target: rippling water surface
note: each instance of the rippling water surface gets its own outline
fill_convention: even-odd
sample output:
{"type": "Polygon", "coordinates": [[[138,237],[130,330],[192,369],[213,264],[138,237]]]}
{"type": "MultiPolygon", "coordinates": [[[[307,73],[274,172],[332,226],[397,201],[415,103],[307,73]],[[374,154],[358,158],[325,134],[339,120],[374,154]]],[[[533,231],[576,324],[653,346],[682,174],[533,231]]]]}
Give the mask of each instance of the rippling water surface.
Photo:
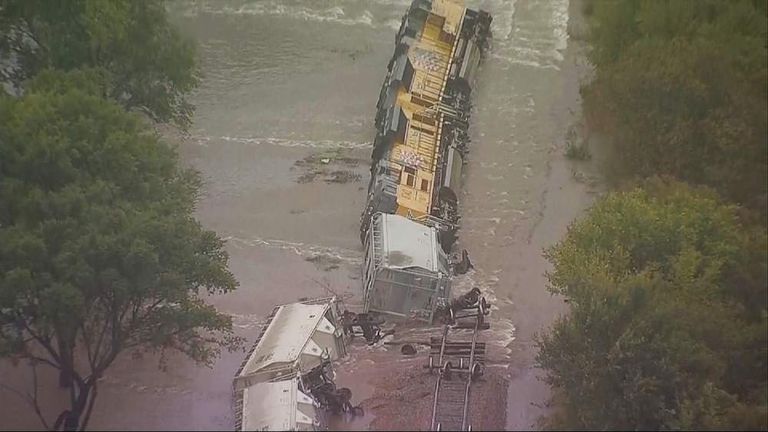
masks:
{"type": "MultiPolygon", "coordinates": [[[[207,183],[197,214],[203,224],[227,239],[232,269],[241,284],[238,292],[211,301],[233,315],[238,333],[251,339],[274,304],[333,292],[354,296],[359,290],[359,215],[365,200],[375,103],[393,49],[394,35],[409,0],[213,1],[174,1],[168,5],[172,16],[183,32],[198,41],[203,82],[192,98],[198,108],[190,135],[179,143],[183,160],[201,170],[207,183]]],[[[571,119],[570,111],[577,99],[577,83],[563,70],[567,45],[568,0],[468,1],[469,6],[482,7],[493,14],[493,47],[483,66],[473,98],[472,141],[461,202],[463,219],[460,243],[470,251],[477,270],[458,282],[459,287],[481,286],[495,302],[497,343],[508,346],[513,365],[525,374],[531,358],[522,355],[515,361],[515,343],[524,346],[542,322],[537,314],[551,314],[551,305],[542,296],[543,286],[528,287],[526,280],[541,285],[539,247],[552,239],[536,240],[536,229],[542,218],[552,155],[571,119]]],[[[179,356],[170,356],[168,372],[157,371],[157,357],[121,358],[103,381],[91,426],[108,429],[135,428],[232,429],[230,381],[244,354],[225,353],[212,369],[197,367],[179,356]]],[[[37,424],[31,415],[0,419],[2,427],[32,427],[37,424]]],[[[9,397],[9,408],[19,402],[9,397]]]]}

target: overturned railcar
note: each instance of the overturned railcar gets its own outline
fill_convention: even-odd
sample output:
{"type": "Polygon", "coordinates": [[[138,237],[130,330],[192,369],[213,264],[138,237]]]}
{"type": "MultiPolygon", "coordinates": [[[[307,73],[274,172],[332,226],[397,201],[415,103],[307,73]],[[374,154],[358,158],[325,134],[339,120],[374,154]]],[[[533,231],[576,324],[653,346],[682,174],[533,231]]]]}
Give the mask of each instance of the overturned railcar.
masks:
{"type": "Polygon", "coordinates": [[[236,430],[323,430],[325,421],[319,402],[313,394],[317,387],[325,382],[332,382],[334,374],[331,362],[346,355],[346,346],[340,319],[339,301],[335,298],[324,298],[277,306],[269,317],[259,336],[237,372],[233,383],[235,406],[236,430]]]}
{"type": "Polygon", "coordinates": [[[238,430],[247,431],[311,431],[322,430],[322,424],[318,417],[317,407],[315,402],[309,395],[302,391],[298,378],[287,379],[287,380],[258,383],[243,389],[241,395],[241,405],[246,408],[238,417],[238,430]]]}
{"type": "MultiPolygon", "coordinates": [[[[469,143],[468,132],[471,87],[483,53],[489,42],[491,17],[485,12],[466,9],[459,0],[415,0],[404,16],[395,40],[395,48],[379,97],[375,122],[377,130],[373,145],[371,172],[366,206],[361,217],[361,238],[369,257],[379,257],[373,226],[375,221],[383,221],[376,214],[398,215],[406,219],[397,228],[407,230],[408,223],[433,228],[438,240],[434,246],[447,254],[455,241],[459,223],[457,192],[460,186],[461,170],[469,143]]],[[[435,284],[433,294],[418,299],[376,300],[395,296],[391,293],[379,293],[377,287],[387,285],[366,279],[364,285],[366,308],[401,314],[407,307],[391,306],[406,304],[418,310],[434,309],[439,298],[447,298],[450,293],[450,283],[435,284]]],[[[372,265],[383,265],[381,260],[372,259],[364,265],[364,278],[384,277],[392,272],[368,269],[372,265]]],[[[431,270],[449,278],[449,269],[431,270]]],[[[389,269],[397,274],[402,269],[389,269]]]]}
{"type": "Polygon", "coordinates": [[[413,317],[431,321],[436,307],[450,292],[450,272],[448,258],[439,245],[437,229],[429,226],[416,223],[402,216],[377,213],[372,220],[368,243],[372,246],[366,250],[364,262],[364,306],[366,311],[383,312],[404,317],[413,317]]]}

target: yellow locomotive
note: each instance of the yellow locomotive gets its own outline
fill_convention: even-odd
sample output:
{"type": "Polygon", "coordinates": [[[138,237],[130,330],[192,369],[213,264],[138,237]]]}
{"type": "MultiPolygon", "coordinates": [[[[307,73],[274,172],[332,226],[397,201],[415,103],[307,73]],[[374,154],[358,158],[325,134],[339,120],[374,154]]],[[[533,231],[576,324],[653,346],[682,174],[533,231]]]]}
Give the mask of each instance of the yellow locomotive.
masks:
{"type": "MultiPolygon", "coordinates": [[[[459,186],[461,169],[469,140],[467,132],[470,107],[469,100],[471,85],[482,55],[488,44],[491,18],[486,12],[469,10],[458,0],[415,0],[404,16],[395,40],[395,52],[390,62],[377,105],[376,126],[367,204],[361,218],[361,239],[366,247],[366,263],[364,267],[366,309],[382,310],[405,315],[412,311],[414,306],[434,310],[436,299],[449,296],[449,273],[446,256],[455,240],[459,220],[456,191],[459,186]],[[432,273],[426,279],[445,280],[439,284],[427,283],[415,300],[413,290],[403,288],[404,292],[398,293],[387,287],[388,294],[378,295],[376,283],[385,271],[432,273]],[[395,265],[387,245],[394,244],[409,250],[412,256],[404,261],[423,262],[421,266],[395,265]],[[435,235],[435,241],[403,238],[397,230],[425,238],[435,235]],[[436,246],[440,251],[416,250],[436,246]],[[416,256],[433,257],[427,261],[417,260],[416,256]],[[422,225],[412,229],[407,227],[408,223],[422,225]],[[384,239],[384,231],[394,238],[384,239]]],[[[422,284],[425,275],[414,276],[422,284]]]]}

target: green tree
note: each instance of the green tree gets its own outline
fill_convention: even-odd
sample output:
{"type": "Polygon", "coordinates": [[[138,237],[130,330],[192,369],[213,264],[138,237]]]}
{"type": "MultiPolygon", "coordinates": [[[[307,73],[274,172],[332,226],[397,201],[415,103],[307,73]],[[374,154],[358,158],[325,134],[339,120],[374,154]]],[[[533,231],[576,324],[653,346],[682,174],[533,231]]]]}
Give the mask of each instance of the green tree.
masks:
{"type": "Polygon", "coordinates": [[[538,364],[547,372],[547,379],[563,400],[559,427],[619,430],[642,429],[763,429],[767,428],[768,340],[766,235],[763,230],[746,227],[740,221],[735,207],[723,204],[714,192],[691,188],[681,183],[651,180],[642,188],[611,194],[594,206],[584,218],[571,226],[565,239],[545,253],[555,268],[549,275],[550,291],[567,297],[572,308],[568,315],[560,318],[549,332],[539,338],[538,364]]]}
{"type": "Polygon", "coordinates": [[[616,148],[614,166],[620,175],[643,178],[654,175],[669,175],[692,183],[710,186],[731,200],[757,211],[764,217],[768,212],[768,101],[765,96],[768,91],[768,50],[765,42],[768,35],[765,2],[704,0],[700,1],[619,0],[614,2],[594,2],[595,11],[591,23],[591,59],[597,68],[595,80],[583,88],[586,114],[591,125],[607,133],[616,148]]]}
{"type": "MultiPolygon", "coordinates": [[[[176,151],[152,132],[148,132],[140,119],[98,95],[101,88],[89,73],[42,72],[22,98],[0,97],[0,252],[0,324],[0,353],[60,370],[60,385],[70,388],[70,407],[56,419],[70,429],[85,429],[96,398],[98,380],[121,352],[178,350],[201,364],[211,365],[222,347],[233,348],[241,341],[232,334],[231,319],[204,301],[206,295],[229,292],[238,285],[227,267],[228,256],[215,233],[204,230],[192,215],[201,184],[197,172],[180,168],[176,151]]],[[[52,424],[40,415],[47,428],[52,424]]]]}
{"type": "Polygon", "coordinates": [[[140,109],[158,121],[172,121],[183,127],[188,126],[194,107],[186,100],[186,95],[197,86],[198,80],[193,43],[181,36],[169,22],[162,2],[157,0],[124,1],[120,0],[78,0],[58,1],[36,0],[3,0],[0,4],[0,57],[9,59],[0,78],[18,88],[23,88],[23,83],[42,70],[50,68],[68,71],[79,68],[101,68],[108,79],[107,95],[127,108],[140,109]]]}

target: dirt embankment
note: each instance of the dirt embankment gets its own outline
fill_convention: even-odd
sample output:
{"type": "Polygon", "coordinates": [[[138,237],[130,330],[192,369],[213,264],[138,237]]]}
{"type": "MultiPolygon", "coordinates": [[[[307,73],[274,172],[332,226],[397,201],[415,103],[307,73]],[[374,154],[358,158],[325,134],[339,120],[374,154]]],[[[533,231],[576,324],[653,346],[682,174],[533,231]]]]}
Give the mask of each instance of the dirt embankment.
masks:
{"type": "MultiPolygon", "coordinates": [[[[395,337],[373,347],[365,345],[362,341],[354,341],[348,358],[339,365],[337,384],[351,389],[353,393],[353,403],[362,405],[366,413],[363,418],[338,418],[331,428],[335,430],[429,430],[435,391],[436,375],[424,367],[428,361],[428,347],[424,344],[432,336],[440,336],[442,327],[427,327],[422,324],[403,323],[395,327],[395,337]],[[402,355],[400,342],[415,344],[418,352],[414,355],[402,355]]],[[[486,368],[483,376],[471,386],[469,421],[474,430],[504,430],[504,414],[506,400],[506,385],[503,358],[498,347],[491,347],[487,353],[486,368]]],[[[463,340],[465,334],[456,335],[455,340],[463,340]]],[[[481,332],[479,341],[485,341],[486,335],[481,332]]]]}

